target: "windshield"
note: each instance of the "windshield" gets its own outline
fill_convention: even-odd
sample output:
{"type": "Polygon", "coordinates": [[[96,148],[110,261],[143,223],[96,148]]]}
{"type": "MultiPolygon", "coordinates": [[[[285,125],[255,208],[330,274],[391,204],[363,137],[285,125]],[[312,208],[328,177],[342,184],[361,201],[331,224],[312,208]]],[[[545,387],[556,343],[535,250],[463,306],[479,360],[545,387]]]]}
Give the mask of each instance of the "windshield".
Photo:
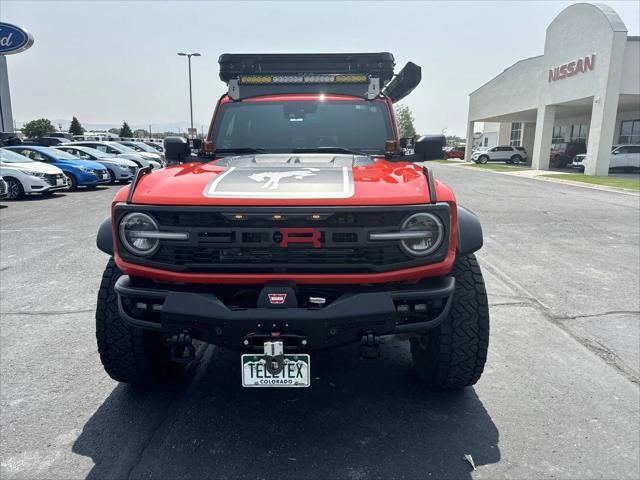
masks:
{"type": "Polygon", "coordinates": [[[385,103],[366,101],[335,101],[297,100],[291,101],[236,102],[222,105],[217,116],[212,139],[216,151],[251,150],[286,153],[301,150],[329,150],[333,148],[350,150],[367,154],[383,154],[385,141],[393,138],[385,103]]]}
{"type": "Polygon", "coordinates": [[[53,153],[56,158],[66,160],[72,160],[76,161],[80,159],[79,158],[65,151],[58,149],[51,149],[55,153],[53,153]]]}
{"type": "Polygon", "coordinates": [[[11,151],[0,148],[0,161],[4,163],[29,163],[34,161],[29,158],[11,151]]]}
{"type": "Polygon", "coordinates": [[[124,145],[114,142],[108,142],[108,145],[121,153],[135,153],[137,152],[133,149],[124,145]]]}
{"type": "Polygon", "coordinates": [[[152,153],[157,153],[157,151],[144,143],[140,142],[135,142],[130,146],[135,149],[136,147],[142,151],[152,153]]]}

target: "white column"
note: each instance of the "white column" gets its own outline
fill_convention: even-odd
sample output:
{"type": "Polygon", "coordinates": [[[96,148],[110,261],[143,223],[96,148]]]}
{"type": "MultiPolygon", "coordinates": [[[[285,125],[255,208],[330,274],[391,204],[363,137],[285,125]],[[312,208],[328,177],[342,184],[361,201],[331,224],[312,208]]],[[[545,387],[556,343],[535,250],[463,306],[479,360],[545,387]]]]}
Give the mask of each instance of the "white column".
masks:
{"type": "Polygon", "coordinates": [[[538,170],[549,170],[549,157],[556,111],[555,105],[543,105],[538,107],[532,158],[532,168],[538,170]]]}
{"type": "Polygon", "coordinates": [[[592,111],[587,148],[587,155],[584,174],[589,175],[607,176],[608,174],[610,160],[618,106],[618,88],[615,92],[615,97],[608,92],[604,95],[600,97],[595,97],[593,102],[592,111]]]}
{"type": "Polygon", "coordinates": [[[14,130],[10,94],[6,56],[0,54],[0,132],[13,132],[14,130]]]}
{"type": "Polygon", "coordinates": [[[474,137],[474,121],[469,121],[468,124],[466,141],[465,154],[464,160],[468,162],[470,160],[472,152],[474,137]]]}

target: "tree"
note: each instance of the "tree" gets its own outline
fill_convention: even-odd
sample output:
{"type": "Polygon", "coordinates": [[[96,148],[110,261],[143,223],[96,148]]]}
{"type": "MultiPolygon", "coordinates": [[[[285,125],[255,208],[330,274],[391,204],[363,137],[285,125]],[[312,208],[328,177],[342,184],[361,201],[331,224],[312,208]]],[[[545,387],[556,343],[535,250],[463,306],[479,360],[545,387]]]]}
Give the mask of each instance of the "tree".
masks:
{"type": "Polygon", "coordinates": [[[396,119],[398,126],[400,137],[405,138],[412,138],[416,137],[416,131],[414,125],[414,119],[411,111],[408,106],[402,105],[396,105],[395,108],[395,113],[396,119]]]}
{"type": "Polygon", "coordinates": [[[35,138],[43,136],[51,132],[55,132],[56,130],[54,126],[50,120],[45,118],[40,118],[42,119],[33,120],[24,124],[22,129],[25,136],[29,138],[35,138]]]}
{"type": "Polygon", "coordinates": [[[112,128],[107,131],[110,133],[112,133],[118,135],[120,134],[120,129],[118,128],[112,128]]]}
{"type": "Polygon", "coordinates": [[[80,135],[84,134],[85,130],[80,123],[76,117],[74,116],[72,119],[69,129],[69,133],[73,135],[80,135]]]}
{"type": "Polygon", "coordinates": [[[133,134],[131,129],[125,120],[120,130],[119,135],[121,137],[133,137],[133,134]]]}
{"type": "Polygon", "coordinates": [[[447,135],[446,138],[446,146],[452,146],[465,145],[467,141],[463,138],[456,135],[447,135]]]}

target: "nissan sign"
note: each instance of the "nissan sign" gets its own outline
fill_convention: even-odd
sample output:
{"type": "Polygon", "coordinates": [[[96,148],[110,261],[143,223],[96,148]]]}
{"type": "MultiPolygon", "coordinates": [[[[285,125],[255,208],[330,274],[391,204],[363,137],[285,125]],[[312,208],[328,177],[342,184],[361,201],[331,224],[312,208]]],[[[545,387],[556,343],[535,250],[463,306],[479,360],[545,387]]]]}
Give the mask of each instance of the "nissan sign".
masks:
{"type": "Polygon", "coordinates": [[[550,82],[559,80],[573,76],[577,74],[586,72],[594,69],[595,61],[595,54],[590,55],[565,64],[561,65],[549,70],[548,82],[550,82]]]}
{"type": "Polygon", "coordinates": [[[33,36],[28,32],[14,25],[6,23],[0,22],[0,55],[5,55],[18,53],[31,47],[34,42],[33,36]]]}

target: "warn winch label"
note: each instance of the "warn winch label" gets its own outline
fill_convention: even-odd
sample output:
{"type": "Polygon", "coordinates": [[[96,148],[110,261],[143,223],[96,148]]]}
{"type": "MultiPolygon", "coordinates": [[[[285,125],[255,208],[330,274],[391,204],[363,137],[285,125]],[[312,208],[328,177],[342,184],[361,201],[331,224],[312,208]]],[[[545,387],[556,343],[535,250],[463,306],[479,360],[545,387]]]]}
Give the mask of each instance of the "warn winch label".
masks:
{"type": "Polygon", "coordinates": [[[269,302],[272,304],[284,304],[288,295],[285,293],[270,293],[268,294],[269,302]]]}
{"type": "Polygon", "coordinates": [[[330,168],[302,167],[272,167],[266,166],[262,168],[256,168],[230,167],[211,181],[205,188],[204,195],[208,197],[247,198],[347,198],[354,195],[354,186],[351,168],[346,167],[330,168]]]}

